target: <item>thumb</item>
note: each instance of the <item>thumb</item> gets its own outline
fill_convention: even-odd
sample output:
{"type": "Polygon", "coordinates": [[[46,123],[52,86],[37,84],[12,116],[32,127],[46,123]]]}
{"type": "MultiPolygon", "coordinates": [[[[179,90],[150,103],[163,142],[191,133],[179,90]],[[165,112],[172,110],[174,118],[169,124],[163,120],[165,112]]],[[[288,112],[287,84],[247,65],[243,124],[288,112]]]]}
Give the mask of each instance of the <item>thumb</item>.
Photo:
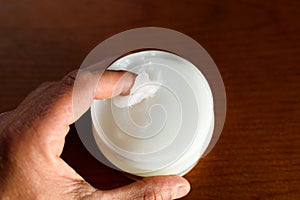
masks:
{"type": "Polygon", "coordinates": [[[139,199],[157,199],[164,200],[177,199],[182,197],[186,195],[190,190],[190,185],[187,180],[178,176],[173,175],[169,176],[163,176],[151,177],[145,178],[129,185],[117,189],[106,191],[98,191],[103,199],[120,199],[124,200],[139,199]]]}

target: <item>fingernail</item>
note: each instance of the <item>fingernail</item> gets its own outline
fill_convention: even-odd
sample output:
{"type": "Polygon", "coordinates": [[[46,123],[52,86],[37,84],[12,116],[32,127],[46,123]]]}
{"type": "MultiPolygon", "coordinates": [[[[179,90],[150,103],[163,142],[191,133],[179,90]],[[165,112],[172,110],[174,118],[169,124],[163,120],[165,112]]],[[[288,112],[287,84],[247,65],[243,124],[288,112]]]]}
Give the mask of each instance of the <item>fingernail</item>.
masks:
{"type": "Polygon", "coordinates": [[[188,188],[184,185],[179,185],[181,186],[178,186],[174,192],[174,194],[173,198],[175,199],[180,198],[184,196],[189,192],[188,188]]]}

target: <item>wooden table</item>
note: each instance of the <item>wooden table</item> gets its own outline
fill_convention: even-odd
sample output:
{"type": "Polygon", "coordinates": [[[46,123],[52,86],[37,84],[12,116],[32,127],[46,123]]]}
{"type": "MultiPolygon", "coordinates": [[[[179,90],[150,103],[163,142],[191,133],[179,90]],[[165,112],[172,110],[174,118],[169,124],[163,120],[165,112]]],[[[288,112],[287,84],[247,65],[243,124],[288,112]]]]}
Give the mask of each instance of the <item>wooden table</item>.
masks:
{"type": "MultiPolygon", "coordinates": [[[[27,94],[41,83],[58,79],[68,72],[79,67],[82,61],[92,48],[109,36],[128,29],[145,26],[157,26],[171,28],[189,35],[202,44],[214,59],[223,77],[227,93],[228,107],[226,123],[220,139],[212,152],[199,163],[186,177],[191,182],[192,190],[185,199],[300,199],[300,65],[300,17],[299,13],[300,1],[253,1],[249,0],[239,1],[228,0],[218,1],[147,1],[129,0],[117,1],[113,0],[91,1],[54,1],[46,0],[8,1],[0,0],[0,92],[0,112],[14,108],[27,94]]],[[[63,158],[94,186],[103,189],[115,188],[133,182],[120,173],[105,167],[93,158],[82,145],[73,126],[66,140],[63,158]]]]}

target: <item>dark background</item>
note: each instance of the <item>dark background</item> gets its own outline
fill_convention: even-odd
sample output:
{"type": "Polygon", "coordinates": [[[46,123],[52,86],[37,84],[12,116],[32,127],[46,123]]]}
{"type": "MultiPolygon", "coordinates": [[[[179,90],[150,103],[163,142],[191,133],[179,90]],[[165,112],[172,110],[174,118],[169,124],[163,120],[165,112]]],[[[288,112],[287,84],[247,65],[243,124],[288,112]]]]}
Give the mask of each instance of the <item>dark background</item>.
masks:
{"type": "MultiPolygon", "coordinates": [[[[78,68],[89,51],[106,38],[127,29],[146,26],[155,26],[171,28],[189,35],[199,42],[210,54],[216,62],[223,77],[228,99],[228,107],[226,123],[219,141],[210,154],[201,160],[197,166],[185,177],[191,182],[192,190],[187,199],[300,199],[300,126],[299,122],[300,104],[300,28],[299,1],[273,1],[251,0],[237,1],[226,0],[220,1],[155,1],[122,0],[83,1],[21,0],[0,1],[0,112],[6,111],[17,106],[26,95],[44,81],[52,81],[60,78],[69,71],[78,68]]],[[[80,174],[95,187],[106,189],[122,186],[132,181],[121,174],[100,164],[86,151],[73,128],[67,137],[63,157],[80,174]]]]}

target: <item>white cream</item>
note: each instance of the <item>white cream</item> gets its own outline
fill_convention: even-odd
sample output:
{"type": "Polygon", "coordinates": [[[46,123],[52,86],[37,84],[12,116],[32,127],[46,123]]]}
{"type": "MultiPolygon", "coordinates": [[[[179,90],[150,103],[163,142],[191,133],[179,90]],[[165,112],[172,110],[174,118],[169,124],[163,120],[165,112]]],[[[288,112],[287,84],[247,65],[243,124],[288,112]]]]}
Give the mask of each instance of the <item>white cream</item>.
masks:
{"type": "Polygon", "coordinates": [[[130,94],[126,96],[117,96],[113,98],[112,99],[113,104],[118,107],[121,108],[130,107],[141,102],[141,101],[150,97],[153,97],[155,93],[156,93],[160,86],[154,82],[150,80],[149,74],[147,72],[143,71],[136,77],[135,82],[133,86],[130,91],[130,94]]]}

